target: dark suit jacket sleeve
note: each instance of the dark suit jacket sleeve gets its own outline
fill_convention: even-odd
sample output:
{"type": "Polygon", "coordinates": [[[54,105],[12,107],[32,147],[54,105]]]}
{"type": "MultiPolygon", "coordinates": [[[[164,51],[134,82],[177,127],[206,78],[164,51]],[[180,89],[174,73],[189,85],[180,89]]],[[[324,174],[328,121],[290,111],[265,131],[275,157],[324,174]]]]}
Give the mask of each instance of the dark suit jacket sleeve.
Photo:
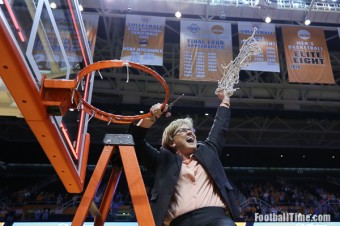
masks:
{"type": "Polygon", "coordinates": [[[134,140],[135,144],[135,148],[137,157],[140,164],[146,167],[150,170],[154,172],[155,168],[156,168],[159,155],[159,151],[148,143],[145,139],[148,129],[131,124],[129,127],[128,133],[131,134],[134,140]]]}
{"type": "Polygon", "coordinates": [[[221,157],[225,141],[225,136],[229,126],[230,116],[230,109],[225,107],[219,107],[217,110],[214,121],[213,125],[209,133],[208,137],[205,141],[206,144],[210,146],[215,153],[216,153],[221,157]]]}

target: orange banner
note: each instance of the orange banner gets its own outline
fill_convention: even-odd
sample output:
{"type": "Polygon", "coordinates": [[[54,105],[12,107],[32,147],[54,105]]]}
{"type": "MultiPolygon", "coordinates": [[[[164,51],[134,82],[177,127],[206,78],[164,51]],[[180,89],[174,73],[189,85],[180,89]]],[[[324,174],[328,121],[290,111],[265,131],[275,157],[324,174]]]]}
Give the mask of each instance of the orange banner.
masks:
{"type": "Polygon", "coordinates": [[[223,70],[222,65],[227,66],[232,60],[232,43],[231,24],[223,22],[214,22],[181,20],[180,47],[180,74],[179,78],[182,80],[207,81],[218,81],[223,75],[223,70]]]}
{"type": "Polygon", "coordinates": [[[318,28],[296,27],[282,27],[282,31],[287,68],[288,72],[289,82],[310,83],[331,84],[335,83],[325,37],[323,30],[318,28]]]}
{"type": "Polygon", "coordinates": [[[124,60],[138,63],[146,65],[150,65],[163,66],[163,49],[164,41],[165,21],[165,17],[157,17],[137,15],[127,15],[126,18],[123,47],[121,55],[121,60],[124,60]]]}

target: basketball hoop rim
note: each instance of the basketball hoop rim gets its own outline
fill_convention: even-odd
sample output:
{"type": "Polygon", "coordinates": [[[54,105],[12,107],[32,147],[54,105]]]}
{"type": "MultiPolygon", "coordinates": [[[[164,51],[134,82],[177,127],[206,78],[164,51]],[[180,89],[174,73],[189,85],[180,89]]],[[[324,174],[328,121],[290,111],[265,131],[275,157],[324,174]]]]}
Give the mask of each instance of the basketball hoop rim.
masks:
{"type": "MultiPolygon", "coordinates": [[[[98,61],[85,67],[80,71],[78,73],[75,79],[77,83],[76,88],[80,81],[86,76],[87,76],[94,71],[102,69],[111,68],[117,68],[128,67],[132,68],[137,69],[153,76],[163,87],[165,91],[165,98],[161,106],[161,109],[164,109],[166,105],[169,100],[170,93],[169,88],[165,80],[155,71],[143,65],[138,63],[119,60],[106,60],[102,61],[98,61]]],[[[75,99],[77,105],[82,105],[82,110],[94,117],[100,120],[110,123],[125,124],[129,124],[135,121],[153,116],[151,112],[144,114],[131,116],[115,115],[117,114],[108,113],[97,108],[92,105],[86,101],[84,99],[81,95],[79,91],[75,90],[75,99]]]]}

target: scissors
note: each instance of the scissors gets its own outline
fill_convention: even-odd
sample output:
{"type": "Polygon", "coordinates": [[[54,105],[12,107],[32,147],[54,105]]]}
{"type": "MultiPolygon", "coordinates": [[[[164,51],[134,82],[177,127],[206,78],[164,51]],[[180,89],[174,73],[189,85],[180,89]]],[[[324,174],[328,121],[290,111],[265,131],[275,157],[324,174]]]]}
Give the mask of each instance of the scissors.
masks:
{"type": "Polygon", "coordinates": [[[181,96],[177,97],[174,101],[170,103],[167,111],[165,115],[165,117],[170,117],[171,116],[171,112],[170,111],[174,104],[185,95],[183,93],[181,96]]]}

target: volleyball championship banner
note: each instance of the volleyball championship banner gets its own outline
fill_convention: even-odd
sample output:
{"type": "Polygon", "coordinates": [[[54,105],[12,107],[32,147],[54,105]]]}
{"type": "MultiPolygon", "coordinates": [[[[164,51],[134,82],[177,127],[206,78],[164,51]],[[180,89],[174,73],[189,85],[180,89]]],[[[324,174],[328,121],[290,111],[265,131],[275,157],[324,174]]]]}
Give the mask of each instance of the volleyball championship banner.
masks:
{"type": "Polygon", "coordinates": [[[134,62],[145,65],[163,66],[163,51],[164,41],[165,21],[165,17],[157,17],[137,15],[127,15],[126,20],[123,46],[121,56],[121,60],[125,60],[127,61],[134,62]]]}
{"type": "Polygon", "coordinates": [[[287,66],[289,82],[308,83],[333,84],[335,83],[325,37],[323,30],[318,28],[302,27],[282,27],[282,32],[284,44],[285,55],[287,66]]]}
{"type": "Polygon", "coordinates": [[[227,66],[233,58],[232,47],[232,43],[231,24],[224,22],[190,21],[192,20],[181,20],[180,27],[180,71],[179,78],[182,80],[205,81],[216,81],[222,78],[223,74],[223,70],[222,65],[227,66]]]}
{"type": "Polygon", "coordinates": [[[279,61],[277,44],[275,26],[274,24],[261,23],[247,22],[238,22],[238,26],[239,44],[240,48],[243,46],[243,41],[250,37],[254,31],[254,27],[258,28],[254,37],[262,49],[262,53],[257,54],[251,57],[251,59],[247,66],[240,68],[243,70],[264,71],[273,72],[280,72],[280,68],[279,61]]]}

